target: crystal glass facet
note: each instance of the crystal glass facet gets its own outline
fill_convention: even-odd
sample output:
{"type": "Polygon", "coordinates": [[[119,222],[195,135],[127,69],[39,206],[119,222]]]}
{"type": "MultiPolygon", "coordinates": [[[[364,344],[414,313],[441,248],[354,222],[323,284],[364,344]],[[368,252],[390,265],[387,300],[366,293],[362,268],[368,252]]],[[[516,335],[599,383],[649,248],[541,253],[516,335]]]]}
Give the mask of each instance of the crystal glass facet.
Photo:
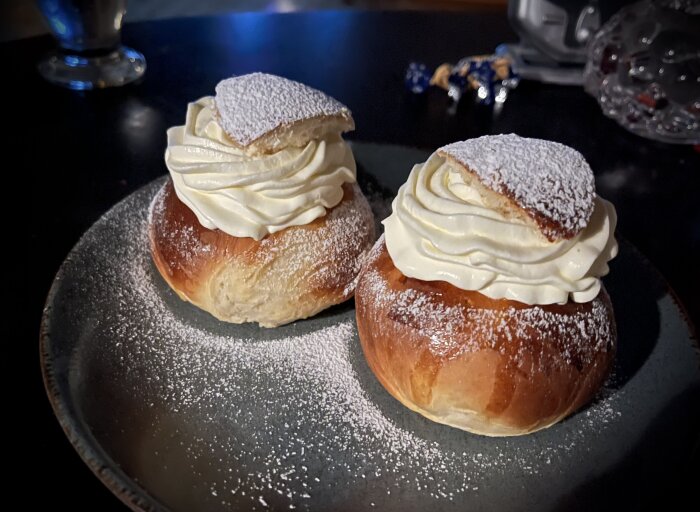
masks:
{"type": "Polygon", "coordinates": [[[588,49],[588,59],[584,73],[584,88],[597,99],[604,113],[632,132],[647,138],[673,143],[694,144],[700,143],[700,2],[692,0],[644,0],[622,9],[605,24],[593,39],[588,49]]]}

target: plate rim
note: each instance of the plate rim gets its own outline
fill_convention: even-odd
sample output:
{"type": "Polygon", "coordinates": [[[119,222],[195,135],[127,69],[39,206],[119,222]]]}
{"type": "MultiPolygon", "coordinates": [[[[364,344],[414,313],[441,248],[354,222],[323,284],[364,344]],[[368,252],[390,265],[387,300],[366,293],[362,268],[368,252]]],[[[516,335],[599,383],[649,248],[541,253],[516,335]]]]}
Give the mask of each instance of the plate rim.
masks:
{"type": "Polygon", "coordinates": [[[124,504],[134,511],[143,512],[166,510],[164,506],[144,488],[123,472],[114,470],[119,466],[108,454],[104,453],[99,443],[87,428],[75,416],[70,414],[67,400],[57,381],[57,376],[54,372],[52,362],[51,319],[55,296],[66,272],[65,268],[87,234],[96,224],[102,220],[105,214],[125,201],[133,194],[154,183],[158,178],[139,188],[116,203],[100,216],[85,232],[71,249],[54,277],[43,308],[39,334],[39,354],[42,377],[47,397],[56,418],[68,440],[83,461],[97,478],[104,485],[124,504]],[[112,462],[111,466],[104,461],[112,462]]]}

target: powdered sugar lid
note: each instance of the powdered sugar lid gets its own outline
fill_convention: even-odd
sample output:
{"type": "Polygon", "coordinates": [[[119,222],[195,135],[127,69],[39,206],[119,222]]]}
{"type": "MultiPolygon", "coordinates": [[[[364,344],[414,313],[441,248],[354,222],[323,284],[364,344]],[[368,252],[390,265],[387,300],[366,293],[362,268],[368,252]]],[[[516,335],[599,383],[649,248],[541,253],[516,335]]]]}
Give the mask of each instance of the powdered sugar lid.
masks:
{"type": "Polygon", "coordinates": [[[318,90],[298,82],[277,76],[258,72],[234,77],[223,80],[216,87],[215,103],[220,123],[228,135],[239,145],[245,147],[280,127],[290,126],[301,121],[330,116],[342,121],[341,131],[354,129],[349,109],[340,102],[318,90]]]}
{"type": "Polygon", "coordinates": [[[565,145],[550,141],[521,137],[514,134],[486,136],[450,144],[439,149],[439,153],[450,157],[476,175],[483,185],[513,201],[535,221],[544,235],[550,240],[567,239],[573,237],[586,227],[593,212],[595,193],[594,176],[587,162],[579,152],[565,145]]]}

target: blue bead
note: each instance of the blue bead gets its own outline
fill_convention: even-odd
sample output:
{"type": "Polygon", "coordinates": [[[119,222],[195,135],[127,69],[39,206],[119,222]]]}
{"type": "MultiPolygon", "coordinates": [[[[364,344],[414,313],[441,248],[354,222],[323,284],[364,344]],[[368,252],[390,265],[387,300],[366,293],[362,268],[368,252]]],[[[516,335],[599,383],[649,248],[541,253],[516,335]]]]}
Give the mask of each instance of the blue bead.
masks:
{"type": "Polygon", "coordinates": [[[409,65],[406,71],[405,78],[405,85],[408,90],[416,94],[420,94],[424,92],[429,88],[432,75],[432,73],[424,64],[413,62],[409,64],[409,65]]]}
{"type": "Polygon", "coordinates": [[[492,66],[490,61],[485,60],[480,62],[475,63],[473,71],[471,73],[477,80],[486,84],[490,83],[495,77],[495,72],[492,66]]]}
{"type": "Polygon", "coordinates": [[[494,86],[493,82],[487,81],[480,78],[477,78],[478,85],[476,89],[476,98],[477,103],[488,105],[492,104],[494,100],[494,86]]]}
{"type": "Polygon", "coordinates": [[[482,76],[487,77],[494,74],[494,72],[490,62],[485,60],[478,63],[476,73],[482,76]]]}
{"type": "Polygon", "coordinates": [[[453,85],[457,87],[462,90],[466,88],[467,84],[467,77],[461,75],[457,73],[451,73],[448,79],[449,84],[453,85]]]}
{"type": "Polygon", "coordinates": [[[483,102],[485,105],[489,105],[493,104],[495,95],[495,92],[493,83],[489,83],[488,87],[487,85],[488,90],[488,94],[486,98],[485,98],[483,102]]]}
{"type": "Polygon", "coordinates": [[[494,52],[495,56],[501,57],[506,56],[508,53],[508,45],[504,43],[502,43],[497,46],[494,52]]]}

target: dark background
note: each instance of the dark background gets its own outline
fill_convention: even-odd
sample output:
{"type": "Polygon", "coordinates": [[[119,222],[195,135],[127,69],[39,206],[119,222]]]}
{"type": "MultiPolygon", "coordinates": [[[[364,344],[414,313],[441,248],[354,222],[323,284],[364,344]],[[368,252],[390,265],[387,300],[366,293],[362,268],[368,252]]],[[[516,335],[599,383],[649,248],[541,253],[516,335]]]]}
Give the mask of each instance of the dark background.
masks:
{"type": "MultiPolygon", "coordinates": [[[[402,144],[432,149],[449,142],[488,133],[511,132],[559,141],[580,150],[596,172],[598,192],[615,203],[619,214],[618,233],[639,248],[666,277],[697,323],[699,315],[700,210],[697,197],[700,186],[700,154],[691,147],[660,144],[631,135],[601,114],[596,101],[577,88],[524,82],[512,93],[499,116],[465,98],[455,115],[447,114],[448,98],[440,89],[418,97],[403,91],[403,73],[408,62],[415,59],[434,65],[493,50],[498,43],[515,40],[503,14],[374,13],[328,12],[283,15],[245,14],[130,24],[124,30],[124,41],[145,53],[149,66],[143,81],[123,88],[84,93],[62,90],[44,83],[35,72],[35,63],[54,44],[47,36],[0,44],[0,56],[4,66],[5,113],[3,130],[7,247],[20,243],[20,272],[11,270],[12,295],[27,296],[16,313],[10,308],[10,354],[5,358],[11,398],[11,423],[18,432],[8,439],[19,454],[16,477],[35,486],[28,503],[49,507],[123,509],[77,456],[60,429],[43,391],[37,349],[42,305],[56,270],[81,234],[114,203],[167,170],[163,163],[166,128],[183,122],[187,102],[212,92],[215,84],[225,76],[259,70],[277,73],[322,89],[350,106],[358,126],[351,139],[402,144]]],[[[689,478],[666,482],[650,494],[649,510],[681,500],[690,486],[689,468],[668,468],[671,472],[681,470],[689,478]]]]}

